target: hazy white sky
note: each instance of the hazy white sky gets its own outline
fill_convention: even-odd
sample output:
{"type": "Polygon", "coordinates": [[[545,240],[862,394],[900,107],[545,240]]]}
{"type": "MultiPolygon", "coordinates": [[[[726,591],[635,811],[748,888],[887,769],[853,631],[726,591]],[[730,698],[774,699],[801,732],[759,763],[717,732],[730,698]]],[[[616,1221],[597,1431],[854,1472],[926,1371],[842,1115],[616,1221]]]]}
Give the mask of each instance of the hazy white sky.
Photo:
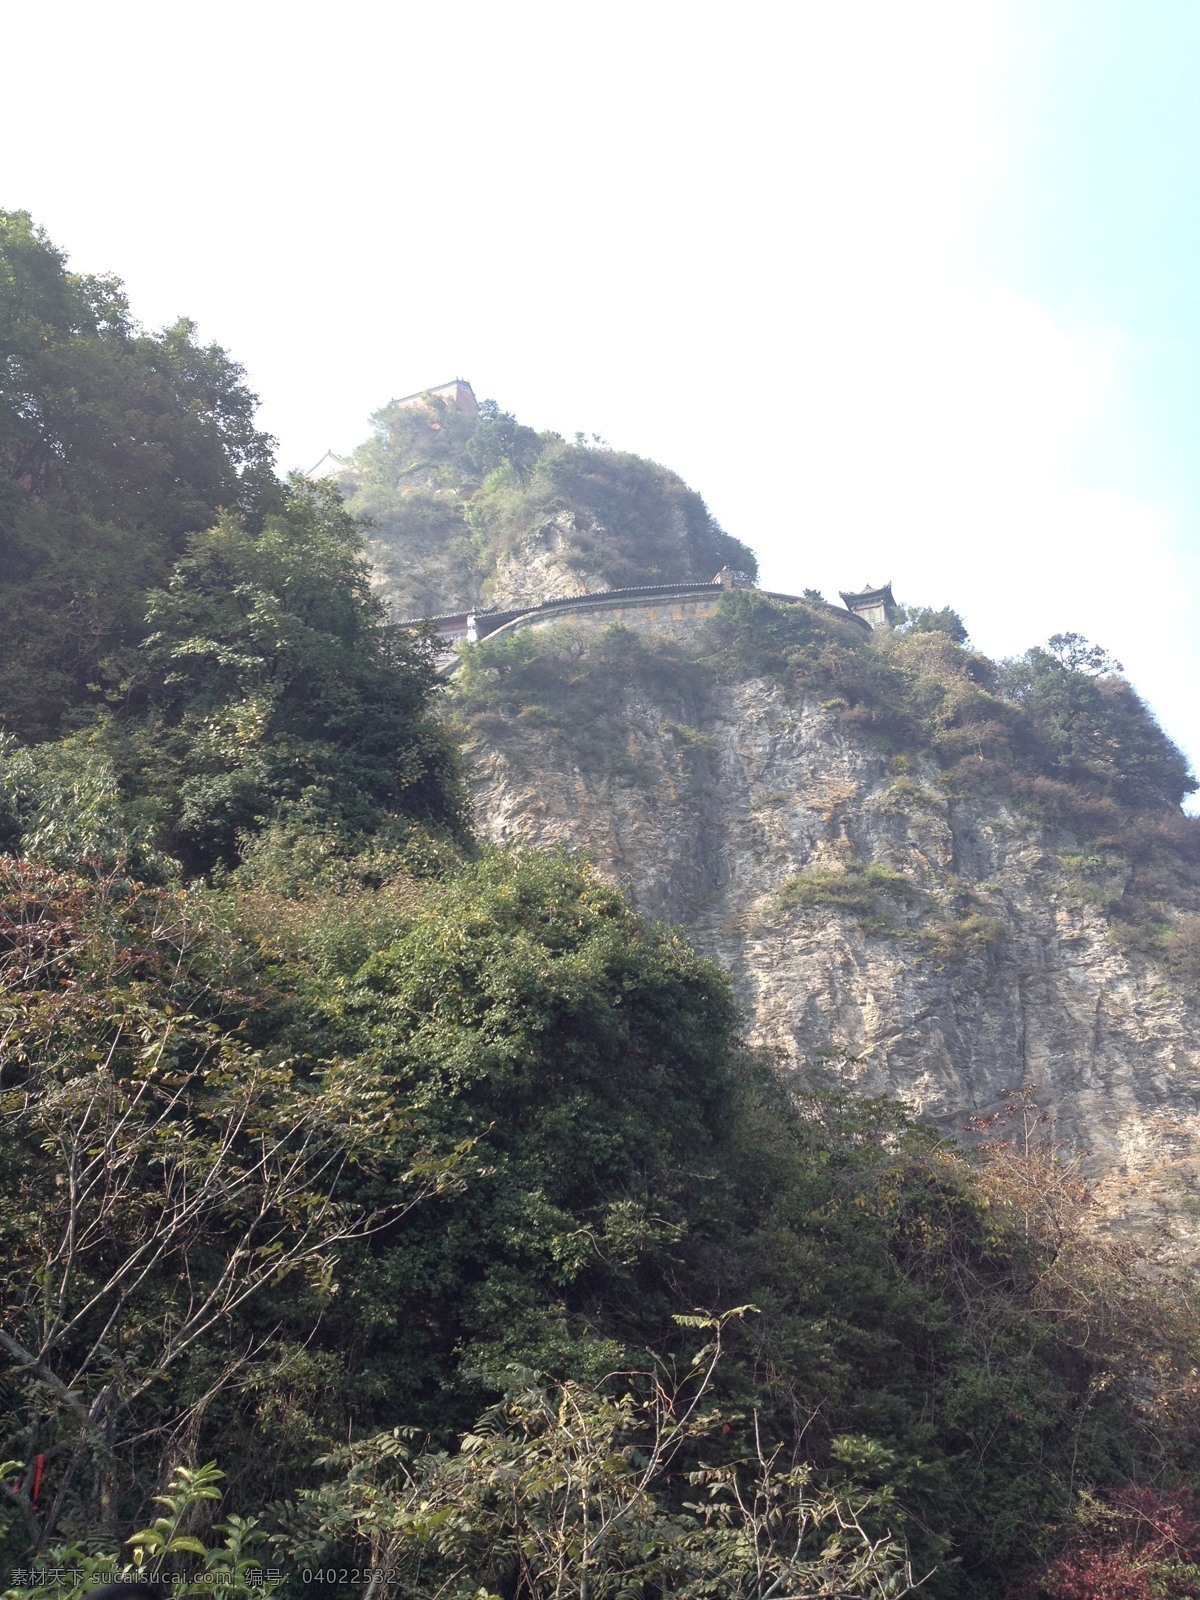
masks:
{"type": "Polygon", "coordinates": [[[264,0],[183,5],[60,2],[6,17],[6,75],[0,206],[28,208],[80,270],[118,272],[147,325],[186,313],[245,364],[286,467],[352,448],[387,399],[460,375],[535,427],[592,433],[672,466],[703,493],[723,524],[758,550],[768,587],[835,591],[891,578],[900,599],[956,607],[989,654],[1014,653],[1058,630],[1080,630],[1117,654],[1176,740],[1200,763],[1198,600],[1200,596],[1200,96],[1200,6],[1181,0],[810,0],[713,8],[675,0],[423,4],[346,0],[335,10],[264,0]]]}

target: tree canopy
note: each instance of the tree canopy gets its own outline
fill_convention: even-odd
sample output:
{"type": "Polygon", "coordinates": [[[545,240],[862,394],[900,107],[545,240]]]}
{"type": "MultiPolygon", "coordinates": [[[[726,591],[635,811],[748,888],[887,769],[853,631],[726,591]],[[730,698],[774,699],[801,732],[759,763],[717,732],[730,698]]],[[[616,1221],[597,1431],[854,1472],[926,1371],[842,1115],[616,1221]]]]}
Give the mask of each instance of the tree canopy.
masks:
{"type": "Polygon", "coordinates": [[[159,333],[146,333],[134,322],[118,279],[76,274],[26,212],[0,213],[0,519],[0,552],[7,578],[0,592],[0,626],[9,644],[0,673],[4,726],[26,735],[43,736],[58,729],[63,712],[90,699],[89,684],[117,682],[141,627],[145,591],[164,579],[189,534],[209,526],[222,509],[242,515],[253,528],[278,504],[272,440],[253,425],[257,399],[245,388],[243,369],[216,345],[202,345],[187,318],[159,333]]]}
{"type": "Polygon", "coordinates": [[[1005,667],[1001,680],[1004,690],[1029,714],[1049,768],[1068,782],[1085,782],[1131,805],[1176,807],[1197,785],[1180,750],[1168,738],[1131,685],[1119,675],[1122,668],[1103,649],[1075,633],[1054,634],[1045,647],[1035,647],[1005,667]]]}
{"type": "Polygon", "coordinates": [[[397,815],[462,835],[466,829],[454,756],[429,707],[436,678],[428,641],[388,624],[373,590],[359,532],[333,487],[296,479],[282,508],[255,536],[238,517],[227,515],[213,528],[193,537],[166,587],[149,596],[148,627],[122,713],[139,790],[163,802],[168,846],[197,868],[236,861],[239,837],[299,803],[315,826],[336,826],[350,833],[372,832],[397,815]]]}

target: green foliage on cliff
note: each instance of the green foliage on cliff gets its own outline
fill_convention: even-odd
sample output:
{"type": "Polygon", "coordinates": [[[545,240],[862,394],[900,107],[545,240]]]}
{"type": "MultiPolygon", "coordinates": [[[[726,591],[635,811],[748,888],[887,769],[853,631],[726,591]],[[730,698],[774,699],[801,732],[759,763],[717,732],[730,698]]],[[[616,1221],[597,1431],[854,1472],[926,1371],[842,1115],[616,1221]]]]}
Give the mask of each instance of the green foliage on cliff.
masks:
{"type": "Polygon", "coordinates": [[[973,892],[959,885],[938,893],[920,889],[900,872],[878,861],[863,862],[850,857],[836,865],[814,867],[789,875],[774,893],[771,906],[775,913],[812,913],[824,911],[850,916],[864,931],[909,941],[919,952],[915,959],[932,961],[939,969],[988,957],[1000,938],[1000,924],[985,910],[973,892]]]}
{"type": "Polygon", "coordinates": [[[794,874],[782,884],[776,895],[776,902],[781,910],[802,909],[829,906],[864,919],[873,918],[882,901],[893,899],[902,900],[916,898],[917,892],[902,873],[876,862],[863,863],[851,860],[839,867],[817,868],[794,874]]]}
{"type": "Polygon", "coordinates": [[[515,552],[524,560],[549,558],[560,574],[591,590],[667,581],[709,580],[725,565],[755,573],[753,553],[719,528],[699,496],[671,471],[634,455],[537,434],[488,401],[472,419],[433,395],[421,405],[389,406],[374,417],[375,435],[355,453],[345,481],[351,511],[369,519],[395,607],[404,615],[437,614],[477,603],[505,604],[513,581],[503,565],[515,552]]]}
{"type": "Polygon", "coordinates": [[[746,547],[719,529],[700,497],[672,472],[632,454],[551,441],[542,451],[524,481],[511,474],[486,486],[480,512],[481,524],[500,550],[510,549],[536,534],[545,539],[551,528],[562,541],[562,561],[589,589],[626,587],[659,582],[708,581],[726,564],[754,574],[757,562],[746,547]]]}
{"type": "Polygon", "coordinates": [[[1026,711],[1040,741],[1044,766],[1062,780],[1098,790],[1129,806],[1176,805],[1197,786],[1182,755],[1163,733],[1129,684],[1119,676],[1121,666],[1075,633],[1054,635],[1045,648],[1033,648],[1017,661],[1006,663],[999,680],[1006,695],[1026,711]]]}
{"type": "MultiPolygon", "coordinates": [[[[930,752],[961,781],[1000,779],[1020,785],[1023,774],[1078,788],[1081,805],[1102,811],[1106,800],[1128,808],[1174,809],[1195,786],[1185,761],[1115,666],[1076,635],[1060,635],[1016,661],[997,665],[966,648],[942,614],[916,613],[912,628],[867,635],[831,608],[806,603],[783,606],[750,591],[729,594],[709,629],[710,659],[723,676],[765,675],[800,691],[818,694],[849,724],[897,751],[930,752]]],[[[1051,805],[1053,790],[1042,788],[1039,795],[1051,805]]]]}
{"type": "Polygon", "coordinates": [[[469,651],[453,682],[452,723],[466,741],[468,754],[497,742],[518,765],[537,758],[541,735],[555,739],[589,772],[628,782],[650,781],[649,776],[629,755],[630,705],[642,699],[660,713],[668,709],[678,720],[672,728],[689,727],[701,712],[710,679],[685,650],[667,639],[648,639],[618,624],[577,635],[568,625],[502,634],[469,651]]]}
{"type": "MultiPolygon", "coordinates": [[[[521,772],[577,767],[590,783],[646,785],[670,768],[672,779],[707,784],[704,755],[725,714],[719,688],[764,679],[796,706],[812,703],[885,754],[894,775],[882,803],[891,814],[972,794],[995,794],[1068,840],[1086,841],[1108,887],[1100,899],[1116,944],[1156,960],[1169,982],[1186,984],[1195,966],[1194,904],[1180,897],[1180,879],[1200,866],[1200,822],[1182,815],[1178,803],[1194,786],[1185,761],[1108,657],[1075,635],[1060,635],[1016,661],[996,664],[961,644],[939,613],[935,625],[868,634],[847,614],[814,599],[784,604],[745,588],[722,596],[716,616],[687,638],[593,625],[514,631],[470,648],[452,684],[455,715],[473,753],[495,746],[521,772]],[[686,766],[673,761],[672,752],[687,752],[686,766]]],[[[779,888],[774,905],[793,914],[839,907],[874,933],[901,936],[921,958],[940,966],[994,959],[1000,930],[986,896],[917,896],[906,909],[880,878],[882,864],[853,861],[800,874],[779,888]]]]}
{"type": "Polygon", "coordinates": [[[849,724],[894,750],[931,753],[961,782],[1002,780],[1053,807],[1056,783],[1065,786],[1059,800],[1069,810],[1074,787],[1081,808],[1100,815],[1109,801],[1116,807],[1172,811],[1196,785],[1185,762],[1115,665],[1076,635],[1060,635],[1016,661],[997,665],[964,647],[952,626],[932,625],[926,613],[915,614],[928,625],[867,635],[831,608],[806,603],[783,606],[750,591],[735,592],[722,601],[721,613],[709,627],[710,659],[723,676],[765,675],[798,691],[818,694],[849,724]],[[1041,789],[1025,781],[1036,774],[1048,781],[1041,789]]]}
{"type": "Polygon", "coordinates": [[[954,643],[965,646],[968,642],[968,632],[961,616],[949,606],[936,609],[928,607],[900,607],[894,624],[903,631],[918,633],[941,633],[947,635],[954,643]]]}

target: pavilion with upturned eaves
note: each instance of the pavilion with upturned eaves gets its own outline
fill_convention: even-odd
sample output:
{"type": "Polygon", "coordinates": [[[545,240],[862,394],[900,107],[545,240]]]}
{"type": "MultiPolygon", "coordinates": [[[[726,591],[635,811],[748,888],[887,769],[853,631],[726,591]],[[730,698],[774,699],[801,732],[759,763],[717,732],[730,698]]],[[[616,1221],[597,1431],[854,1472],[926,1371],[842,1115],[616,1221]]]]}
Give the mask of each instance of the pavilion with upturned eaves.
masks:
{"type": "Polygon", "coordinates": [[[863,591],[855,592],[839,591],[840,597],[850,611],[874,629],[891,626],[895,619],[897,608],[890,582],[876,589],[868,585],[863,591]]]}

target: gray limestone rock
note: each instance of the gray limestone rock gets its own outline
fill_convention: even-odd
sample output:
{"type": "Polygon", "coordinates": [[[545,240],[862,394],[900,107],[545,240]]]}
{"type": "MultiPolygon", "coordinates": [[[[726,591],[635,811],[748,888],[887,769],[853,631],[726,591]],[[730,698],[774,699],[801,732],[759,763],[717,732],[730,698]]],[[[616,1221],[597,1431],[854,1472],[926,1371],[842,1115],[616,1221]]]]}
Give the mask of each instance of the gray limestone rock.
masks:
{"type": "MultiPolygon", "coordinates": [[[[1082,1156],[1112,1220],[1131,1225],[1162,1254],[1191,1253],[1200,1197],[1200,1011],[1192,994],[1143,955],[1122,950],[1071,862],[1079,846],[997,797],[948,795],[935,766],[913,757],[904,771],[817,703],[792,704],[774,684],[756,681],[717,688],[701,703],[670,704],[634,691],[620,711],[626,749],[616,766],[585,763],[562,736],[536,727],[476,745],[473,790],[480,831],[491,842],[586,850],[646,915],[682,925],[697,948],[730,972],[752,1042],[774,1049],[796,1072],[815,1072],[864,1094],[890,1095],[954,1136],[1026,1090],[1053,1119],[1055,1136],[1082,1156]],[[848,882],[856,906],[835,898],[848,882]]],[[[1197,884],[1180,884],[1185,905],[1195,904],[1197,884]]]]}

